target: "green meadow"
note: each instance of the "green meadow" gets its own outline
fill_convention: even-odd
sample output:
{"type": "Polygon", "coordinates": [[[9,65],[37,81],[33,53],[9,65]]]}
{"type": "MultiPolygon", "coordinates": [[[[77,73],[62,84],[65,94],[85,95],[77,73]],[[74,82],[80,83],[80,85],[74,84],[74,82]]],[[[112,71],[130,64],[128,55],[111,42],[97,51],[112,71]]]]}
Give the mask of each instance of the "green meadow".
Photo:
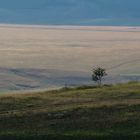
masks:
{"type": "Polygon", "coordinates": [[[100,88],[89,86],[83,86],[75,88],[65,88],[58,90],[37,93],[15,94],[0,94],[0,139],[9,140],[26,140],[30,139],[37,140],[139,140],[140,138],[140,83],[132,82],[127,84],[107,85],[100,88]]]}

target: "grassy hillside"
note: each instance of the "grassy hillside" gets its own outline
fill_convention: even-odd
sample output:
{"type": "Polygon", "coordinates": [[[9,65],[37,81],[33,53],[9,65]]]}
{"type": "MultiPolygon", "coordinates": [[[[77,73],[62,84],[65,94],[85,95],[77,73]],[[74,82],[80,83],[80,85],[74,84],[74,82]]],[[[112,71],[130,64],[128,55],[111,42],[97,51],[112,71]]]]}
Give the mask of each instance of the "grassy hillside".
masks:
{"type": "Polygon", "coordinates": [[[63,89],[59,90],[33,94],[20,94],[4,95],[0,95],[0,139],[18,139],[23,140],[21,139],[50,140],[73,140],[91,140],[95,139],[100,140],[104,139],[111,140],[140,140],[140,83],[129,83],[127,84],[121,84],[113,86],[106,86],[101,88],[89,87],[81,87],[73,89],[63,89]]]}

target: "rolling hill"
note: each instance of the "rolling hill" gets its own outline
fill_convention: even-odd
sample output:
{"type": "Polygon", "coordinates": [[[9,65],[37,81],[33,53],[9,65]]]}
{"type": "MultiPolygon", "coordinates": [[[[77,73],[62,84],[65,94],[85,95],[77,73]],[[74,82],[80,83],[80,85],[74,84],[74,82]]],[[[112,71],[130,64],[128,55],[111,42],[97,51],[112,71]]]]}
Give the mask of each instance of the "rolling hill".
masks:
{"type": "Polygon", "coordinates": [[[111,86],[105,86],[101,88],[93,87],[81,87],[70,89],[64,89],[45,92],[36,93],[16,94],[6,94],[0,95],[0,139],[9,140],[31,140],[55,140],[94,140],[92,139],[101,140],[139,140],[140,138],[140,83],[130,83],[126,84],[122,84],[111,86]]]}

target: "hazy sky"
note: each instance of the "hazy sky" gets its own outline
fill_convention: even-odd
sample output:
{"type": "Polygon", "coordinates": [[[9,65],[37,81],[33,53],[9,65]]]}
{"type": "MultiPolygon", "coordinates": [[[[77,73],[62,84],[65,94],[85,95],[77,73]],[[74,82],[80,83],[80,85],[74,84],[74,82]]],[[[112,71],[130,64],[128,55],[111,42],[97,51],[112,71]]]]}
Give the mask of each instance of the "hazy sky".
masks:
{"type": "Polygon", "coordinates": [[[87,25],[91,24],[96,25],[94,24],[101,25],[140,25],[140,0],[0,0],[0,22],[3,23],[16,23],[37,24],[78,24],[87,25]]]}

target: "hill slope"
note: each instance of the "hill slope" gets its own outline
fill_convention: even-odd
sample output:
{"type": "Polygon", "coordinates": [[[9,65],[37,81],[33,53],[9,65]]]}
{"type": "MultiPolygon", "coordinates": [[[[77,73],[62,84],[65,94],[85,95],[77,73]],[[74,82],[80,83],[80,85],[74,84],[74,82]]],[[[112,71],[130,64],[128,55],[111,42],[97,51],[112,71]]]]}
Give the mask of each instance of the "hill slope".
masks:
{"type": "Polygon", "coordinates": [[[39,140],[48,139],[67,139],[82,140],[80,139],[92,140],[93,138],[102,140],[106,139],[111,140],[132,140],[136,140],[140,139],[140,83],[131,83],[127,84],[105,87],[100,88],[88,87],[84,87],[73,89],[65,89],[53,91],[46,92],[42,93],[30,94],[1,95],[0,98],[0,138],[18,139],[22,140],[23,139],[35,139],[39,140]]]}
{"type": "Polygon", "coordinates": [[[140,25],[140,11],[139,7],[140,1],[138,0],[116,0],[118,1],[110,0],[66,0],[33,0],[29,0],[31,1],[25,0],[11,0],[13,1],[8,0],[2,1],[4,0],[0,0],[0,22],[7,23],[12,23],[33,24],[72,24],[77,25],[75,24],[82,25],[140,25]]]}

